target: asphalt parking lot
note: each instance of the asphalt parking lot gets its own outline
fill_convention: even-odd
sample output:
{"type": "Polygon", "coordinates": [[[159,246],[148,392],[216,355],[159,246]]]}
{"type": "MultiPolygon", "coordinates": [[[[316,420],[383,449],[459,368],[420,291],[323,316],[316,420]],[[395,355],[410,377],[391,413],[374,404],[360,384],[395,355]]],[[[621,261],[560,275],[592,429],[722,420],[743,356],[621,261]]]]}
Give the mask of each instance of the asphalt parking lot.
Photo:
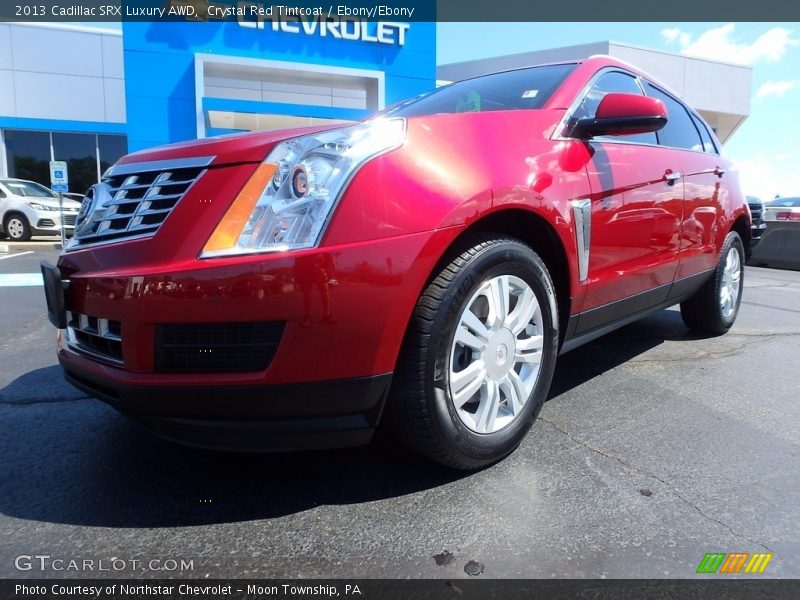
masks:
{"type": "Polygon", "coordinates": [[[45,316],[43,292],[35,277],[40,259],[56,260],[53,250],[21,255],[0,254],[0,567],[1,577],[139,576],[230,577],[466,577],[467,562],[479,577],[691,577],[706,552],[773,552],[766,576],[800,578],[800,272],[747,268],[743,305],[736,325],[726,337],[702,338],[689,334],[673,308],[622,329],[562,357],[551,394],[538,422],[517,452],[499,464],[475,474],[454,473],[410,455],[382,436],[370,447],[343,451],[280,455],[219,454],[172,445],[155,439],[109,408],[63,383],[54,355],[54,331],[45,316]],[[14,557],[38,554],[67,560],[124,561],[124,569],[99,572],[16,570],[14,557]],[[192,561],[192,570],[168,572],[141,569],[152,559],[192,561]]]}

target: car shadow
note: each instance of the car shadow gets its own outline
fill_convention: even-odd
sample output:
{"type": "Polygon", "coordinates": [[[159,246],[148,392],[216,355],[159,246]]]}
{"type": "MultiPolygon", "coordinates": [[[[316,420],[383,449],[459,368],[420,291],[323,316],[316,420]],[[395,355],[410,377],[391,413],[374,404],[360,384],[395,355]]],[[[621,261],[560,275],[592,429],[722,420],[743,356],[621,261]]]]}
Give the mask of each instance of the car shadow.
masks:
{"type": "Polygon", "coordinates": [[[598,376],[668,341],[686,341],[702,339],[706,336],[692,332],[686,328],[677,308],[660,311],[599,338],[559,357],[549,395],[547,401],[551,401],[598,376]]]}
{"type": "MultiPolygon", "coordinates": [[[[334,451],[279,454],[234,454],[200,450],[160,441],[100,402],[79,396],[61,381],[64,400],[56,400],[49,392],[44,401],[16,399],[7,390],[21,390],[42,381],[53,381],[58,368],[54,366],[28,373],[0,391],[0,491],[0,512],[11,517],[36,521],[119,528],[188,526],[274,518],[293,514],[322,505],[354,504],[401,496],[449,484],[468,474],[444,468],[408,453],[381,431],[369,447],[334,451]]],[[[676,315],[666,311],[597,340],[561,357],[549,401],[666,340],[690,338],[676,315]]]]}

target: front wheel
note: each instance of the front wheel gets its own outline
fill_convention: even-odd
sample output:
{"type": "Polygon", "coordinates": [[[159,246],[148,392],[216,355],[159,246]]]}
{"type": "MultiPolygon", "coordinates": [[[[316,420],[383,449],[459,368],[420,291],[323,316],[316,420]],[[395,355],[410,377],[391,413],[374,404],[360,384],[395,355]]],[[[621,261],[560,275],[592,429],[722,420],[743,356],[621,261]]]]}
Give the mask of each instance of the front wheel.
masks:
{"type": "Polygon", "coordinates": [[[686,326],[691,330],[719,335],[727,332],[735,322],[740,305],[743,289],[745,255],[744,246],[738,233],[732,231],[726,237],[716,269],[707,282],[690,298],[680,305],[681,315],[686,326]]]}
{"type": "Polygon", "coordinates": [[[547,395],[555,366],[558,347],[558,322],[554,286],[544,263],[532,249],[517,241],[498,237],[480,240],[463,251],[438,273],[418,300],[398,367],[388,414],[389,424],[403,442],[419,453],[448,466],[461,469],[477,469],[502,459],[517,447],[533,423],[547,395]]]}

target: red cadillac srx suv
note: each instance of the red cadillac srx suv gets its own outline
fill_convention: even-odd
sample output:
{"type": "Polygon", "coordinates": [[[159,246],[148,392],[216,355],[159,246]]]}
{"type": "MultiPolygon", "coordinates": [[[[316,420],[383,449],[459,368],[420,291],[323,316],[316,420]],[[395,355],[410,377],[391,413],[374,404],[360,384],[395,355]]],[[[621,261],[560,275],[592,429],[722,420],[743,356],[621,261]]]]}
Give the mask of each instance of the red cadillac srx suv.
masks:
{"type": "Polygon", "coordinates": [[[131,416],[162,437],[206,447],[246,450],[336,447],[367,443],[382,422],[417,452],[454,468],[475,469],[503,458],[521,442],[545,401],[558,355],[653,311],[679,303],[687,327],[720,335],[734,324],[742,295],[744,252],[750,237],[750,217],[733,168],[719,153],[720,144],[704,120],[660,83],[631,66],[604,56],[582,61],[512,70],[454,83],[389,108],[361,123],[210,138],[134,153],[119,160],[85,196],[72,238],[55,266],[43,264],[49,316],[58,329],[58,357],[68,382],[131,416]]]}

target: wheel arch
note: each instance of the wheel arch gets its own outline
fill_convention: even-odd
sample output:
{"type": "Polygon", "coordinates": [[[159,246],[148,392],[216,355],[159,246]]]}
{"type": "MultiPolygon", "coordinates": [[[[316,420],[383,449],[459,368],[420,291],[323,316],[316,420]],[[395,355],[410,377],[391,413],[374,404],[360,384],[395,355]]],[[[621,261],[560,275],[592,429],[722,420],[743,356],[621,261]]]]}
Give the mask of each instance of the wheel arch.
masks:
{"type": "Polygon", "coordinates": [[[532,211],[514,207],[497,210],[485,215],[471,223],[453,239],[428,276],[425,286],[434,278],[439,271],[477,238],[492,234],[506,235],[527,245],[539,255],[546,265],[555,286],[559,323],[560,341],[563,341],[572,307],[571,274],[567,252],[555,228],[543,217],[532,211]]]}
{"type": "Polygon", "coordinates": [[[18,209],[11,209],[6,211],[3,215],[1,222],[5,231],[5,225],[9,219],[10,219],[14,216],[20,216],[29,227],[33,227],[30,221],[25,213],[18,209]]]}
{"type": "Polygon", "coordinates": [[[746,214],[740,214],[734,221],[730,230],[738,233],[742,240],[746,253],[749,253],[751,242],[752,232],[750,226],[750,220],[746,214]]]}

